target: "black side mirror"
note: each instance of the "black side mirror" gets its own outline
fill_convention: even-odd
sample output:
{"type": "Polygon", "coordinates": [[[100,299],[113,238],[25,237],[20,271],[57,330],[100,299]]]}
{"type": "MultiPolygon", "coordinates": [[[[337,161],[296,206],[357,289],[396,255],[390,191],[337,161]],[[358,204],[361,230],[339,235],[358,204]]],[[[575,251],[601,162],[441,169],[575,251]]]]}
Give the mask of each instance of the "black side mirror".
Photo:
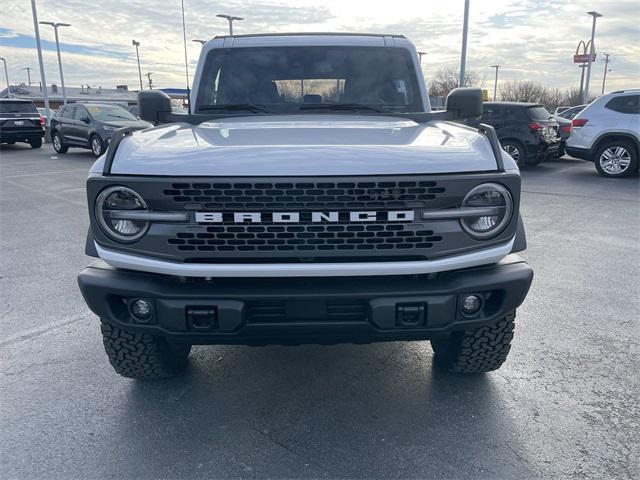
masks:
{"type": "Polygon", "coordinates": [[[154,124],[160,123],[162,119],[162,115],[171,113],[172,110],[170,97],[165,92],[150,90],[152,91],[139,91],[137,97],[138,101],[139,113],[141,119],[154,124]]]}
{"type": "Polygon", "coordinates": [[[446,111],[451,112],[459,119],[473,118],[482,116],[483,106],[483,99],[482,90],[475,88],[456,88],[450,92],[446,99],[446,111]]]}
{"type": "Polygon", "coordinates": [[[91,123],[91,121],[88,117],[84,117],[83,119],[82,117],[82,121],[86,124],[87,124],[87,125],[91,123]]]}

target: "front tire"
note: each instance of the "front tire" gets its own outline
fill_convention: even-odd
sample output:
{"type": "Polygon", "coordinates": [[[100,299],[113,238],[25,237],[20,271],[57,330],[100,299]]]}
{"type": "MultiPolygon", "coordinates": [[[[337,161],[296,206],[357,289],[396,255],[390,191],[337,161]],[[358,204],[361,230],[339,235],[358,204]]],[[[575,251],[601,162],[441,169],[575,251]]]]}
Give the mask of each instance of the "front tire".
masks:
{"type": "Polygon", "coordinates": [[[526,157],[526,153],[524,147],[518,141],[506,141],[501,143],[502,149],[506,152],[512,157],[519,167],[523,167],[525,165],[526,157]]]}
{"type": "Polygon", "coordinates": [[[57,153],[62,154],[67,153],[68,149],[68,146],[64,145],[63,140],[62,142],[62,137],[59,132],[55,131],[52,136],[52,142],[54,149],[57,153]]]}
{"type": "Polygon", "coordinates": [[[92,135],[89,142],[90,146],[92,152],[95,157],[100,157],[104,152],[104,143],[102,139],[97,135],[92,135]]]}
{"type": "Polygon", "coordinates": [[[31,148],[36,149],[41,148],[42,144],[42,139],[41,137],[37,137],[30,140],[29,139],[29,143],[31,147],[31,148]]]}
{"type": "Polygon", "coordinates": [[[452,333],[448,338],[439,340],[432,340],[431,344],[435,354],[435,361],[436,365],[453,373],[483,373],[498,369],[505,361],[508,355],[513,337],[515,311],[507,314],[499,320],[496,324],[452,333]]]}
{"type": "Polygon", "coordinates": [[[112,366],[117,373],[125,377],[143,380],[152,380],[172,377],[186,369],[191,346],[184,344],[170,344],[165,338],[125,330],[102,320],[101,328],[105,350],[112,366]]]}
{"type": "Polygon", "coordinates": [[[595,157],[595,165],[599,174],[605,177],[616,178],[626,177],[634,173],[638,168],[638,154],[630,142],[623,140],[614,140],[606,143],[597,150],[595,157]]]}

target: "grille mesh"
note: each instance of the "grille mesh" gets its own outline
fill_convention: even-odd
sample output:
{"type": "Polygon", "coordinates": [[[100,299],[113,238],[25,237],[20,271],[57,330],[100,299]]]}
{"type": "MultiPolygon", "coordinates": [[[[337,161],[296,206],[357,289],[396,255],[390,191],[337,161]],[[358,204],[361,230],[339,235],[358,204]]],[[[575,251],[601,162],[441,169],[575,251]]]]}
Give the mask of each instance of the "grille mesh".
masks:
{"type": "Polygon", "coordinates": [[[280,226],[232,225],[223,225],[207,227],[205,233],[181,232],[167,241],[181,251],[218,252],[305,252],[348,251],[362,250],[379,251],[398,249],[406,251],[413,249],[429,249],[442,240],[441,236],[436,235],[430,230],[413,230],[411,224],[338,225],[334,224],[324,225],[284,225],[280,226]]]}
{"type": "MultiPolygon", "coordinates": [[[[327,321],[344,322],[365,321],[367,318],[367,306],[366,302],[357,300],[330,300],[323,303],[320,311],[307,311],[304,320],[308,321],[313,320],[314,314],[317,314],[317,320],[325,322],[327,321]]],[[[276,323],[300,320],[291,310],[287,308],[287,303],[283,301],[253,301],[247,303],[247,322],[255,324],[261,324],[276,323]]],[[[310,303],[309,308],[313,309],[314,305],[310,303]]]]}
{"type": "Polygon", "coordinates": [[[328,208],[332,209],[383,208],[400,208],[408,206],[423,206],[445,193],[445,188],[434,181],[374,181],[372,182],[324,182],[260,183],[173,183],[170,188],[163,190],[163,194],[177,204],[197,204],[204,207],[219,210],[222,205],[224,209],[236,211],[264,209],[309,209],[328,208]]]}

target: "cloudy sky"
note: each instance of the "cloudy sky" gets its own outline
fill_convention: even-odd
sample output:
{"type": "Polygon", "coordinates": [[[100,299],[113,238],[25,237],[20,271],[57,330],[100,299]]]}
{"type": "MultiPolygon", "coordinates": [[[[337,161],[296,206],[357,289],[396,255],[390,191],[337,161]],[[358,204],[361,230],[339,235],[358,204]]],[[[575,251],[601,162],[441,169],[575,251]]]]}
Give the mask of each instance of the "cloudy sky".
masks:
{"type": "MultiPolygon", "coordinates": [[[[596,51],[611,53],[611,69],[607,81],[607,91],[640,86],[640,0],[471,0],[468,67],[484,79],[484,87],[492,87],[492,64],[502,64],[500,80],[535,80],[552,87],[566,88],[579,85],[580,69],[572,63],[572,56],[579,41],[590,37],[591,17],[584,12],[595,9],[603,14],[597,24],[596,51]]],[[[215,17],[215,13],[229,13],[247,18],[235,25],[235,33],[340,31],[404,34],[420,49],[428,53],[422,58],[426,79],[440,68],[459,65],[464,0],[425,1],[295,0],[185,0],[188,39],[207,39],[227,32],[227,22],[215,17]]],[[[39,20],[72,23],[71,27],[60,29],[66,85],[79,87],[82,83],[111,89],[117,84],[127,84],[133,89],[139,84],[132,37],[139,41],[143,74],[153,72],[154,85],[161,87],[183,87],[184,79],[180,0],[118,0],[91,2],[84,0],[37,0],[39,20]]],[[[7,59],[11,83],[26,82],[27,74],[23,67],[31,67],[32,81],[37,83],[39,77],[30,0],[4,0],[0,19],[0,56],[7,59]]],[[[41,32],[47,83],[59,83],[53,28],[42,25],[41,32]]],[[[604,66],[600,55],[594,67],[593,82],[600,90],[604,66]]],[[[191,72],[195,67],[200,45],[189,41],[188,51],[191,72]]],[[[4,77],[0,84],[4,88],[4,77]]]]}

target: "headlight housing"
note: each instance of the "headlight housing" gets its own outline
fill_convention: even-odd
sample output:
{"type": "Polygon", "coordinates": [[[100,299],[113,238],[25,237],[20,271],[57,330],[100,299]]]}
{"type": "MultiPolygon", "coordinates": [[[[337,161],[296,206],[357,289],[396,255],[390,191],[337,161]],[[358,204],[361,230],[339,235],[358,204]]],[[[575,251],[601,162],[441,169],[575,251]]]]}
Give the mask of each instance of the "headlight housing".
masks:
{"type": "Polygon", "coordinates": [[[97,198],[95,208],[95,215],[100,226],[104,233],[113,239],[120,242],[132,242],[142,237],[146,232],[150,222],[134,219],[118,218],[123,211],[140,210],[146,210],[147,206],[141,196],[131,189],[123,186],[113,186],[102,191],[97,198]]]}
{"type": "Polygon", "coordinates": [[[476,239],[482,240],[491,238],[502,232],[509,222],[511,218],[513,210],[513,201],[508,189],[501,185],[496,183],[486,183],[474,187],[465,197],[462,203],[462,208],[475,208],[482,209],[482,213],[477,216],[466,216],[460,220],[461,225],[467,234],[476,239]]]}

